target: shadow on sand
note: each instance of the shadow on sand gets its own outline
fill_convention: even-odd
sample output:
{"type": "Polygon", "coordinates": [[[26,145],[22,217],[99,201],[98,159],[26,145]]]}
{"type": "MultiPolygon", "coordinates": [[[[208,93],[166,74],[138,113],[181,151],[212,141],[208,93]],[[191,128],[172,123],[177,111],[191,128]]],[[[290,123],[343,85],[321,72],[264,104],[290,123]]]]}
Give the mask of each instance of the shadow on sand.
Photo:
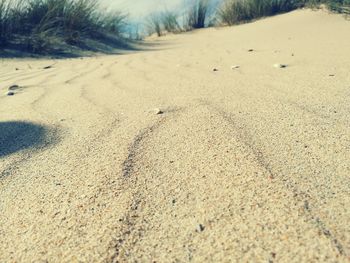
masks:
{"type": "Polygon", "coordinates": [[[40,50],[36,52],[29,51],[27,47],[22,44],[12,44],[6,47],[0,48],[0,58],[6,59],[7,58],[50,58],[57,59],[74,58],[94,56],[97,54],[112,55],[121,55],[136,52],[153,51],[162,49],[160,43],[150,43],[145,41],[127,40],[118,40],[106,37],[98,41],[87,39],[78,45],[74,46],[66,45],[62,45],[54,46],[46,50],[40,50]]]}
{"type": "Polygon", "coordinates": [[[45,146],[51,143],[52,139],[48,135],[50,130],[47,127],[32,123],[28,122],[18,121],[13,121],[9,122],[0,122],[0,159],[9,155],[25,149],[37,149],[45,146]]]}

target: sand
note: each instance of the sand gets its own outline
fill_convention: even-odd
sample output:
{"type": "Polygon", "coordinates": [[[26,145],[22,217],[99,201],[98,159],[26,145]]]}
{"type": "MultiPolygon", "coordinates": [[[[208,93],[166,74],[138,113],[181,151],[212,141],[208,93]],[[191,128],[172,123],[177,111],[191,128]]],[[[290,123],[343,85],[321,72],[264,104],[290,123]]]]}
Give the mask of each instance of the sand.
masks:
{"type": "Polygon", "coordinates": [[[0,62],[0,262],[350,262],[350,248],[350,33],[350,23],[341,16],[320,11],[300,10],[294,12],[231,28],[213,28],[149,41],[148,50],[122,55],[60,60],[6,59],[0,62]],[[12,96],[7,96],[7,88],[14,84],[19,85],[12,96]]]}

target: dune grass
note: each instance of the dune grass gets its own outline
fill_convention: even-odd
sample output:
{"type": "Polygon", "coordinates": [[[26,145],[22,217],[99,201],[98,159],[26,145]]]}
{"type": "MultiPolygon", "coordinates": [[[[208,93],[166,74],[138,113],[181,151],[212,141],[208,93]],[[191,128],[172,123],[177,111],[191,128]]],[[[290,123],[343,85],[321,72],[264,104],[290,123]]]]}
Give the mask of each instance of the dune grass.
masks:
{"type": "Polygon", "coordinates": [[[147,18],[146,23],[146,28],[149,35],[156,33],[159,37],[167,33],[179,33],[205,27],[207,22],[209,7],[210,0],[190,0],[184,8],[185,9],[185,13],[182,18],[177,12],[171,11],[165,10],[167,11],[153,13],[147,18]]]}
{"type": "Polygon", "coordinates": [[[71,46],[82,47],[86,46],[87,40],[103,41],[108,37],[119,38],[123,27],[125,23],[126,16],[118,12],[114,13],[106,13],[99,9],[98,1],[92,0],[0,0],[0,43],[1,47],[10,47],[31,52],[42,53],[49,52],[53,49],[64,46],[71,46]]]}
{"type": "Polygon", "coordinates": [[[180,24],[178,20],[178,16],[176,12],[166,11],[158,13],[152,13],[146,20],[146,26],[147,32],[150,36],[151,35],[155,33],[159,37],[167,33],[178,33],[183,32],[183,28],[180,24]]]}
{"type": "Polygon", "coordinates": [[[161,21],[165,31],[167,32],[176,33],[182,32],[183,30],[178,21],[178,15],[175,13],[177,12],[166,11],[165,13],[164,11],[161,17],[161,21]]]}
{"type": "Polygon", "coordinates": [[[313,6],[317,6],[321,4],[325,4],[328,8],[330,10],[334,12],[348,14],[346,15],[350,15],[350,0],[311,0],[307,1],[308,4],[313,6]]]}
{"type": "Polygon", "coordinates": [[[322,4],[326,5],[330,10],[341,13],[349,13],[350,7],[350,0],[224,0],[222,5],[219,9],[217,14],[219,19],[223,24],[232,25],[247,22],[263,17],[271,16],[277,14],[291,11],[298,8],[306,6],[313,6],[311,7],[319,6],[322,4]]]}
{"type": "Polygon", "coordinates": [[[164,29],[162,13],[153,13],[147,17],[146,22],[146,29],[148,34],[151,35],[155,33],[158,37],[162,36],[165,32],[163,31],[166,29],[164,29]]]}
{"type": "Polygon", "coordinates": [[[208,13],[209,5],[209,0],[194,0],[194,1],[190,6],[186,17],[184,23],[184,28],[188,30],[202,28],[206,27],[205,26],[206,21],[208,13]]]}
{"type": "Polygon", "coordinates": [[[230,25],[250,21],[262,17],[274,15],[280,13],[287,12],[297,8],[301,6],[300,1],[286,0],[226,0],[218,11],[218,15],[222,23],[230,25]]]}

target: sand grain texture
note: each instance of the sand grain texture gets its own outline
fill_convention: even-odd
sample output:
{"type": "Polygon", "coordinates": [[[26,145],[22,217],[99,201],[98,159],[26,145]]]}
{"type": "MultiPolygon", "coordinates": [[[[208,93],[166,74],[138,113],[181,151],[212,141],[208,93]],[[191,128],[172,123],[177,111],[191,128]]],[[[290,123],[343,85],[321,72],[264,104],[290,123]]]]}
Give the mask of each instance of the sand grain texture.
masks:
{"type": "Polygon", "coordinates": [[[155,49],[121,56],[110,56],[52,61],[40,60],[2,60],[0,70],[0,262],[350,262],[350,51],[350,23],[338,15],[302,10],[236,27],[201,30],[182,35],[169,36],[153,42],[155,49]],[[7,97],[8,87],[15,84],[22,88],[7,97]],[[284,69],[274,68],[275,64],[289,65],[284,69]],[[232,71],[232,65],[240,65],[232,71]]]}

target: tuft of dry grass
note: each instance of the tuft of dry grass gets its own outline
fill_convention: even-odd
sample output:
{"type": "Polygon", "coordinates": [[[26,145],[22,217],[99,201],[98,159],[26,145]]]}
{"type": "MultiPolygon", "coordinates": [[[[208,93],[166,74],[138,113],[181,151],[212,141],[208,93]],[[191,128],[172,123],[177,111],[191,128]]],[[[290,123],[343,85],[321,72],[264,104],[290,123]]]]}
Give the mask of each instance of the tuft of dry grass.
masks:
{"type": "Polygon", "coordinates": [[[162,18],[160,13],[152,13],[151,16],[150,14],[146,20],[146,29],[148,34],[151,35],[155,33],[156,33],[158,37],[162,36],[163,35],[162,18]]]}
{"type": "Polygon", "coordinates": [[[151,35],[155,33],[156,33],[158,37],[159,37],[167,33],[179,33],[183,31],[178,21],[178,16],[175,12],[167,11],[163,11],[165,12],[153,13],[146,19],[146,29],[148,34],[151,35]]]}
{"type": "Polygon", "coordinates": [[[230,25],[250,21],[262,17],[274,15],[280,13],[287,12],[297,8],[301,6],[300,1],[294,0],[230,0],[226,0],[223,4],[219,10],[218,15],[222,23],[230,25]]]}
{"type": "Polygon", "coordinates": [[[316,7],[324,3],[330,10],[341,13],[350,14],[350,0],[224,0],[222,5],[218,12],[218,17],[220,21],[224,24],[230,25],[247,22],[256,19],[263,17],[270,16],[281,13],[288,12],[295,9],[305,6],[316,7]]]}
{"type": "MultiPolygon", "coordinates": [[[[339,13],[343,13],[349,15],[350,15],[350,0],[325,0],[323,1],[318,1],[323,3],[332,11],[339,13]]],[[[318,0],[312,0],[314,1],[318,2],[316,1],[318,0]]]]}
{"type": "Polygon", "coordinates": [[[189,8],[184,24],[184,28],[187,30],[202,28],[206,27],[205,26],[206,21],[209,7],[209,0],[194,0],[194,2],[189,8]]]}
{"type": "Polygon", "coordinates": [[[183,31],[178,21],[178,16],[175,12],[167,11],[163,13],[162,14],[161,19],[162,25],[165,31],[168,32],[174,33],[178,33],[183,31]]]}
{"type": "Polygon", "coordinates": [[[92,0],[0,0],[0,46],[5,47],[12,44],[20,49],[24,49],[31,52],[44,53],[61,45],[83,46],[86,39],[101,41],[105,36],[113,34],[116,38],[120,37],[122,29],[126,21],[126,16],[118,12],[112,13],[104,13],[99,8],[98,1],[92,0]]]}

